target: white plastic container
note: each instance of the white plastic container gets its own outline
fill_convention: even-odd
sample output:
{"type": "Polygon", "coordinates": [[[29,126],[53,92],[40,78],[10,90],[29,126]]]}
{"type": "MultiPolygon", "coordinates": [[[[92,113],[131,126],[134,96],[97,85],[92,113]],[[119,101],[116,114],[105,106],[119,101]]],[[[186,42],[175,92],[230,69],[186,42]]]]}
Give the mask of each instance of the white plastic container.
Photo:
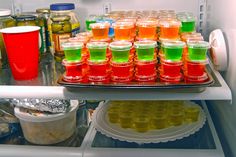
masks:
{"type": "Polygon", "coordinates": [[[46,145],[55,144],[63,141],[67,139],[72,136],[75,131],[76,127],[76,112],[79,106],[79,105],[78,101],[71,101],[71,105],[67,113],[52,114],[37,112],[30,110],[17,107],[15,107],[15,114],[18,119],[19,117],[21,128],[22,126],[23,133],[26,140],[32,143],[42,145],[46,145]]]}

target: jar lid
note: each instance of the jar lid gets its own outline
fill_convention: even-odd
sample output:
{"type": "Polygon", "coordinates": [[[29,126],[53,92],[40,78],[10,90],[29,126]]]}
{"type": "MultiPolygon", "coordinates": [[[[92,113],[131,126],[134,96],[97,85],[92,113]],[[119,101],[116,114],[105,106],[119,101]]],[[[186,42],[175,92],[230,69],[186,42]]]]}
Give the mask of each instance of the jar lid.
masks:
{"type": "Polygon", "coordinates": [[[177,48],[183,48],[185,44],[183,41],[164,41],[163,43],[162,41],[162,46],[166,48],[174,48],[172,47],[177,48]]]}
{"type": "Polygon", "coordinates": [[[149,48],[155,48],[157,46],[157,42],[156,41],[146,40],[141,40],[143,41],[138,41],[134,42],[135,49],[136,48],[144,49],[149,48]]]}
{"type": "Polygon", "coordinates": [[[70,10],[74,10],[75,9],[75,5],[72,3],[54,3],[56,4],[51,4],[50,6],[50,10],[53,11],[57,11],[70,10]]]}
{"type": "Polygon", "coordinates": [[[110,43],[109,47],[112,49],[119,50],[126,50],[131,48],[132,44],[131,42],[123,41],[117,41],[110,43]]]}
{"type": "Polygon", "coordinates": [[[7,9],[0,9],[0,16],[7,16],[11,15],[11,10],[7,9]]]}
{"type": "Polygon", "coordinates": [[[24,21],[32,21],[36,20],[37,17],[34,15],[20,15],[16,17],[16,20],[21,22],[24,21]]]}
{"type": "Polygon", "coordinates": [[[90,42],[88,43],[87,44],[87,48],[92,48],[99,49],[103,49],[108,47],[108,43],[104,42],[90,42]]]}
{"type": "Polygon", "coordinates": [[[49,14],[50,13],[50,9],[48,8],[40,8],[36,10],[36,13],[48,13],[49,14]]]}

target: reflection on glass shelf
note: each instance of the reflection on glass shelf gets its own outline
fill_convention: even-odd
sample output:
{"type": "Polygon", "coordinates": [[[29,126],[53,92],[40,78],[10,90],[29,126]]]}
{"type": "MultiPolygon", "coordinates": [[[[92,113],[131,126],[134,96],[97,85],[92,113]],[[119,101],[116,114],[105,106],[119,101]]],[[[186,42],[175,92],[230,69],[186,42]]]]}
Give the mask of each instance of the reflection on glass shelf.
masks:
{"type": "Polygon", "coordinates": [[[56,85],[57,80],[62,73],[64,72],[64,67],[60,64],[62,63],[55,62],[52,55],[51,54],[47,54],[47,56],[44,56],[41,61],[39,65],[39,70],[38,77],[32,80],[22,81],[17,81],[13,79],[10,69],[4,69],[0,70],[0,85],[18,85],[37,86],[45,86],[56,85]]]}
{"type": "Polygon", "coordinates": [[[201,130],[194,134],[179,140],[163,143],[153,144],[155,143],[147,144],[140,144],[127,142],[116,140],[113,139],[104,135],[99,132],[97,132],[93,142],[92,147],[112,148],[152,148],[171,149],[215,149],[216,147],[208,124],[207,122],[201,130]]]}

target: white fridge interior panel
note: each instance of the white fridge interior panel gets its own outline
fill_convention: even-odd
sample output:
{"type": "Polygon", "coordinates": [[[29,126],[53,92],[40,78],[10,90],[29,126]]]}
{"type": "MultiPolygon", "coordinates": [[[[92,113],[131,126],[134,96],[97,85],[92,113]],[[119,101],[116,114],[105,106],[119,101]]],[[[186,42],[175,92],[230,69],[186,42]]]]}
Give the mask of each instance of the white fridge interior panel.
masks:
{"type": "Polygon", "coordinates": [[[216,28],[218,28],[222,29],[225,35],[228,46],[229,62],[229,66],[227,70],[224,74],[224,77],[227,83],[230,87],[232,92],[233,97],[232,101],[233,105],[224,105],[228,102],[214,102],[212,106],[214,109],[215,113],[220,120],[219,122],[221,127],[220,129],[225,135],[228,144],[229,144],[230,148],[232,151],[233,156],[236,156],[236,138],[235,133],[236,127],[236,123],[235,121],[236,117],[235,112],[236,114],[236,83],[235,85],[236,79],[236,66],[235,62],[236,54],[236,18],[234,18],[236,1],[232,0],[224,0],[226,1],[218,0],[208,0],[207,15],[208,22],[207,23],[207,29],[208,33],[216,28]]]}
{"type": "Polygon", "coordinates": [[[0,0],[0,8],[3,9],[3,8],[6,9],[11,9],[12,7],[13,1],[15,0],[7,0],[9,1],[4,0],[0,0]]]}
{"type": "Polygon", "coordinates": [[[121,0],[117,1],[113,0],[66,0],[68,1],[62,0],[15,0],[15,3],[21,5],[23,11],[35,11],[36,8],[49,7],[50,4],[55,3],[61,3],[59,2],[67,3],[71,2],[76,4],[78,14],[82,24],[82,31],[84,28],[84,24],[82,23],[89,14],[103,14],[103,8],[104,4],[111,4],[111,11],[114,10],[153,10],[168,9],[172,9],[178,11],[184,11],[193,12],[197,17],[198,7],[198,0],[175,0],[177,1],[169,0],[150,0],[146,1],[142,0],[121,0]]]}

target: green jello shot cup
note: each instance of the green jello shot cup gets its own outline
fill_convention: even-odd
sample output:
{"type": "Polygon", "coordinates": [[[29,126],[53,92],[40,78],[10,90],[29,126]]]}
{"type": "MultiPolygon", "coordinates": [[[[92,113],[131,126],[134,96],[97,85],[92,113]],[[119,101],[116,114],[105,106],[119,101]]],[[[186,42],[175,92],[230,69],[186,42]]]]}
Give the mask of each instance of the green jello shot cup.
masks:
{"type": "Polygon", "coordinates": [[[184,14],[177,15],[178,20],[180,20],[182,25],[181,28],[181,33],[186,33],[195,32],[196,26],[196,22],[195,18],[192,14],[188,13],[184,13],[184,14]]]}
{"type": "Polygon", "coordinates": [[[152,61],[152,60],[156,58],[154,58],[155,56],[155,50],[157,46],[157,42],[155,41],[143,40],[145,41],[138,41],[134,43],[135,49],[136,49],[137,59],[140,61],[152,61]]]}
{"type": "Polygon", "coordinates": [[[112,61],[114,62],[121,63],[125,63],[129,61],[130,50],[132,45],[132,43],[131,42],[121,41],[117,41],[110,43],[109,47],[112,53],[112,61]]]}
{"type": "Polygon", "coordinates": [[[164,56],[165,60],[174,61],[180,61],[182,59],[183,51],[183,50],[185,43],[181,41],[166,41],[162,43],[162,49],[164,56]]]}
{"type": "Polygon", "coordinates": [[[180,61],[182,59],[183,49],[185,45],[185,43],[181,41],[166,41],[162,43],[162,49],[164,56],[165,60],[174,61],[180,61]]]}
{"type": "Polygon", "coordinates": [[[105,61],[106,59],[106,54],[108,46],[108,43],[104,42],[89,42],[88,44],[87,42],[87,47],[89,51],[90,55],[90,61],[94,62],[105,61]]]}
{"type": "Polygon", "coordinates": [[[204,41],[189,41],[188,43],[187,41],[188,50],[189,60],[192,61],[202,61],[207,59],[207,52],[210,46],[208,42],[204,41]]]}
{"type": "Polygon", "coordinates": [[[66,42],[62,44],[62,47],[64,51],[65,57],[68,62],[74,62],[81,61],[82,57],[81,52],[82,54],[82,49],[84,44],[81,42],[66,42]]]}

